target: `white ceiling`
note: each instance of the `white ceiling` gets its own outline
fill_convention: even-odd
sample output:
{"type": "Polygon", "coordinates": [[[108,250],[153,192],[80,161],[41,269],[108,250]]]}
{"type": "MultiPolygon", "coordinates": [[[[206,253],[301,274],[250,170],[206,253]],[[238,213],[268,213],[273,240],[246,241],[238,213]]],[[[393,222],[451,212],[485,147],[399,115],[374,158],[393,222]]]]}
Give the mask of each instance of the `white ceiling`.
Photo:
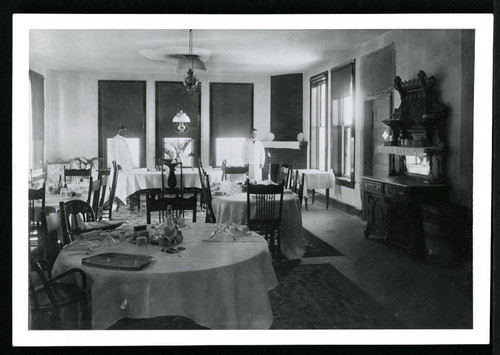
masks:
{"type": "MultiPolygon", "coordinates": [[[[308,68],[368,41],[388,31],[385,30],[200,30],[193,30],[194,40],[194,54],[201,54],[203,59],[209,58],[206,62],[207,74],[236,74],[275,75],[288,73],[301,72],[308,68]]],[[[30,30],[30,59],[54,69],[138,72],[176,72],[176,60],[167,58],[163,61],[147,59],[139,51],[162,53],[177,53],[183,49],[188,52],[188,29],[184,30],[30,30]]]]}

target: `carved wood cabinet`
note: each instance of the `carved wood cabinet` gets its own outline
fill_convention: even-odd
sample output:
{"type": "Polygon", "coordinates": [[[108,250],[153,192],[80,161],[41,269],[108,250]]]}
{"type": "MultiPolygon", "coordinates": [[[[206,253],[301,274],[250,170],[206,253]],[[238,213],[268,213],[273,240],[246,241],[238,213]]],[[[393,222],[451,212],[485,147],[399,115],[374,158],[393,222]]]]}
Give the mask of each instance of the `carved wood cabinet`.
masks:
{"type": "Polygon", "coordinates": [[[448,189],[442,167],[445,156],[445,147],[444,122],[446,109],[438,100],[434,91],[435,77],[428,78],[424,72],[420,71],[417,78],[403,82],[399,77],[395,77],[394,86],[401,96],[401,106],[395,109],[390,118],[383,121],[388,127],[389,132],[384,132],[385,145],[377,146],[378,152],[389,155],[389,176],[362,176],[361,187],[363,218],[366,222],[364,233],[366,239],[371,233],[383,236],[385,240],[405,248],[413,254],[423,251],[424,240],[420,210],[420,204],[431,205],[442,205],[448,201],[448,189]]]}
{"type": "Polygon", "coordinates": [[[371,233],[383,236],[385,240],[407,249],[412,253],[418,253],[422,251],[424,242],[419,209],[419,204],[439,204],[447,199],[448,189],[447,184],[428,184],[414,179],[402,177],[362,177],[361,188],[363,208],[363,217],[366,221],[364,233],[366,239],[371,233]]]}

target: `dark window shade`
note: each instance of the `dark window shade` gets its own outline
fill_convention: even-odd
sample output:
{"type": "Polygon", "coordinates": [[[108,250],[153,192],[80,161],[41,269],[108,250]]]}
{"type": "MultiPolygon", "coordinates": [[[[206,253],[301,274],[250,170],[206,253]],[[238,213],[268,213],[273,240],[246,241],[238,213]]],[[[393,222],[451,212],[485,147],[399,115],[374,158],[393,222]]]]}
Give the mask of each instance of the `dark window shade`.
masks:
{"type": "Polygon", "coordinates": [[[352,95],[352,90],[351,79],[353,76],[352,70],[353,66],[350,62],[349,64],[338,69],[332,70],[331,75],[331,90],[332,100],[338,99],[352,95]]]}
{"type": "Polygon", "coordinates": [[[253,93],[254,85],[250,83],[210,83],[210,143],[211,147],[210,154],[210,165],[215,166],[216,160],[216,139],[219,138],[249,137],[249,131],[253,126],[253,93]]]}
{"type": "Polygon", "coordinates": [[[30,70],[29,74],[31,86],[31,109],[32,131],[32,142],[30,142],[32,151],[32,160],[29,165],[34,169],[37,169],[43,167],[44,155],[44,81],[44,77],[36,72],[30,70]]]}
{"type": "Polygon", "coordinates": [[[201,103],[201,89],[191,93],[187,91],[182,82],[163,82],[157,81],[155,93],[156,111],[156,156],[161,154],[163,146],[163,138],[168,137],[188,137],[193,138],[192,148],[193,153],[200,157],[200,145],[201,133],[200,125],[201,103]],[[177,123],[172,122],[174,117],[180,110],[183,110],[190,118],[187,131],[180,135],[176,130],[177,123]]]}
{"type": "Polygon", "coordinates": [[[120,124],[126,126],[128,133],[127,138],[140,138],[140,166],[145,168],[146,152],[145,131],[146,109],[146,81],[118,81],[98,80],[98,145],[99,157],[103,158],[102,161],[104,167],[108,166],[107,157],[107,139],[115,136],[120,124]]]}
{"type": "Polygon", "coordinates": [[[276,76],[271,76],[271,130],[275,135],[275,141],[295,141],[298,133],[302,132],[303,120],[303,73],[298,74],[291,74],[276,76]]]}

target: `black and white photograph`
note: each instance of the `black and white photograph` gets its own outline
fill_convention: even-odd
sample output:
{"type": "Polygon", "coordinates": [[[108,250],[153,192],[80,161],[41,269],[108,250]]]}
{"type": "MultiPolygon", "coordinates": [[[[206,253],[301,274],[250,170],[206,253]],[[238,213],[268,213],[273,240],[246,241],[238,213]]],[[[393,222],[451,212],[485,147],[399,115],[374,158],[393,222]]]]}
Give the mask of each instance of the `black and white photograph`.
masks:
{"type": "Polygon", "coordinates": [[[13,345],[54,345],[295,344],[486,344],[490,336],[491,175],[493,14],[224,16],[196,15],[70,15],[16,14],[13,19],[13,161],[20,162],[13,167],[13,265],[13,345]]]}

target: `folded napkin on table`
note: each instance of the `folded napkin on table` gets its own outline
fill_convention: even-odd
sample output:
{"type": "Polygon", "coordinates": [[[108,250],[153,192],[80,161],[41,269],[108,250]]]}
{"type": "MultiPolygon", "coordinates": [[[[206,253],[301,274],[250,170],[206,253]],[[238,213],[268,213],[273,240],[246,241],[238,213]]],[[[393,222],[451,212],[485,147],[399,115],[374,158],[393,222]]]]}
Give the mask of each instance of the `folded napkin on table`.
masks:
{"type": "Polygon", "coordinates": [[[101,245],[100,241],[94,240],[77,240],[69,244],[64,246],[63,249],[69,251],[78,251],[87,250],[90,248],[88,247],[96,248],[101,246],[101,245]]]}
{"type": "Polygon", "coordinates": [[[125,221],[93,221],[89,222],[83,222],[82,224],[85,228],[86,229],[99,229],[103,230],[108,229],[113,229],[118,227],[125,223],[125,221]]]}
{"type": "Polygon", "coordinates": [[[219,226],[211,233],[209,238],[202,240],[209,242],[251,242],[262,241],[262,237],[254,233],[248,231],[248,229],[246,226],[234,225],[228,225],[224,226],[219,226]]]}

